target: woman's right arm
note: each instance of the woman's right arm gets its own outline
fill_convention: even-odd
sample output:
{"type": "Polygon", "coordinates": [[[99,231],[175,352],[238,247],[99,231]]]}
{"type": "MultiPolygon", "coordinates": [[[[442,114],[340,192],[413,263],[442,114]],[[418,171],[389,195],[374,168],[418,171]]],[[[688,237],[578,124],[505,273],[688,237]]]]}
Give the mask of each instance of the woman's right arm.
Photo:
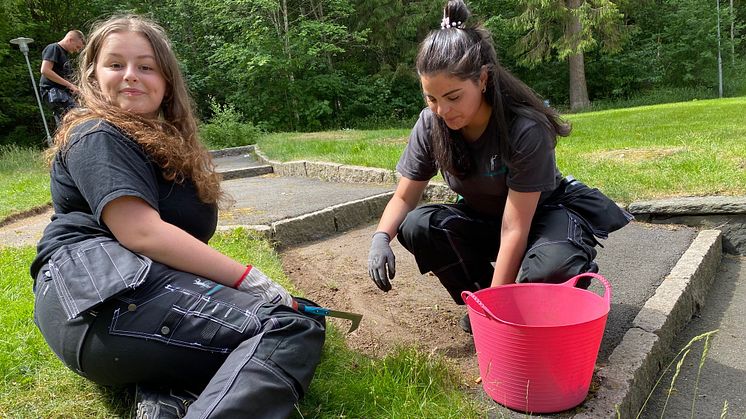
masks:
{"type": "Polygon", "coordinates": [[[217,251],[176,226],[162,220],[158,212],[140,198],[129,196],[124,196],[115,199],[105,205],[102,215],[102,220],[121,244],[132,251],[178,270],[189,272],[225,285],[233,287],[246,269],[245,265],[217,251]]]}
{"type": "Polygon", "coordinates": [[[415,208],[423,193],[428,181],[415,181],[402,177],[398,184],[394,195],[387,204],[376,231],[373,236],[368,257],[368,269],[369,275],[378,288],[385,292],[391,289],[390,279],[395,277],[395,257],[390,246],[390,240],[396,235],[399,226],[410,211],[415,208]]]}
{"type": "Polygon", "coordinates": [[[401,176],[394,194],[388,203],[381,217],[376,231],[386,232],[391,240],[397,233],[398,228],[408,213],[417,206],[429,181],[415,181],[401,176]]]}

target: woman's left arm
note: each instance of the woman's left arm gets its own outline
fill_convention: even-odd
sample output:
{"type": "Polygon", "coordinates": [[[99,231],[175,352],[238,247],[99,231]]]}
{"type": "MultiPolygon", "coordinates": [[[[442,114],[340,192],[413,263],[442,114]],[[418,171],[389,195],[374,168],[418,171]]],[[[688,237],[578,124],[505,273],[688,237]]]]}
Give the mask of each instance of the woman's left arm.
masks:
{"type": "Polygon", "coordinates": [[[503,285],[515,282],[526,249],[531,223],[537,207],[541,192],[520,192],[510,189],[508,195],[502,219],[501,229],[500,246],[495,265],[491,286],[503,285]]]}

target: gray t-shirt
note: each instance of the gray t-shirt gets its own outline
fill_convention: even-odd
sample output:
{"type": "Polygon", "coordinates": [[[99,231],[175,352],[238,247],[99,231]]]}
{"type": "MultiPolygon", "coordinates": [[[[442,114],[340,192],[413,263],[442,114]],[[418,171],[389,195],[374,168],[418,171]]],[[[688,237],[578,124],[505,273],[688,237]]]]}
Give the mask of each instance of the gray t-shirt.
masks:
{"type": "MultiPolygon", "coordinates": [[[[513,120],[509,130],[509,156],[501,158],[499,148],[499,135],[495,121],[491,119],[483,134],[475,141],[466,144],[474,163],[472,173],[461,179],[447,172],[443,173],[446,184],[455,192],[463,197],[469,206],[482,213],[492,216],[500,216],[503,211],[509,189],[521,192],[542,192],[540,203],[545,200],[559,184],[562,176],[556,164],[553,135],[541,124],[528,118],[518,116],[513,120]]],[[[437,174],[439,168],[434,156],[430,133],[436,117],[429,108],[425,108],[421,113],[412,131],[408,142],[396,168],[401,175],[411,180],[422,181],[428,180],[437,174]]]]}

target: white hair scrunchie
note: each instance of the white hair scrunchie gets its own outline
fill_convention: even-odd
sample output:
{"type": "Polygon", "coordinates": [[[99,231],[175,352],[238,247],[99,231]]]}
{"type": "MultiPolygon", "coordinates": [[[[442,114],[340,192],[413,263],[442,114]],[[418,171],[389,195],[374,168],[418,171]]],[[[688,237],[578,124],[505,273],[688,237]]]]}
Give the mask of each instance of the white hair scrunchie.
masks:
{"type": "Polygon", "coordinates": [[[444,15],[441,22],[441,29],[455,28],[458,29],[465,29],[465,24],[461,21],[450,21],[450,18],[444,14],[444,15]]]}

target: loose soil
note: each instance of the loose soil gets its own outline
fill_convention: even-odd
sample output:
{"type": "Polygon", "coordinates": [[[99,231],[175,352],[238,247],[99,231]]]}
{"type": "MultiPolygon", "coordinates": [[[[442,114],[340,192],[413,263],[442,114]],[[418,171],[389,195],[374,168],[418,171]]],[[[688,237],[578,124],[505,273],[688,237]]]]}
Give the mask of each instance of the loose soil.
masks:
{"type": "MultiPolygon", "coordinates": [[[[455,304],[436,277],[431,274],[421,275],[411,254],[395,240],[391,244],[396,257],[396,275],[392,282],[392,290],[386,293],[377,288],[367,274],[367,257],[370,239],[376,227],[372,225],[319,241],[285,249],[280,252],[284,270],[290,279],[302,292],[304,296],[330,309],[360,313],[364,315],[359,328],[345,337],[350,348],[375,357],[383,356],[399,345],[419,347],[423,352],[440,355],[463,373],[465,386],[478,387],[479,371],[472,337],[461,330],[457,322],[466,312],[466,307],[455,304]]],[[[339,330],[348,331],[349,321],[338,319],[329,319],[339,330]]]]}

